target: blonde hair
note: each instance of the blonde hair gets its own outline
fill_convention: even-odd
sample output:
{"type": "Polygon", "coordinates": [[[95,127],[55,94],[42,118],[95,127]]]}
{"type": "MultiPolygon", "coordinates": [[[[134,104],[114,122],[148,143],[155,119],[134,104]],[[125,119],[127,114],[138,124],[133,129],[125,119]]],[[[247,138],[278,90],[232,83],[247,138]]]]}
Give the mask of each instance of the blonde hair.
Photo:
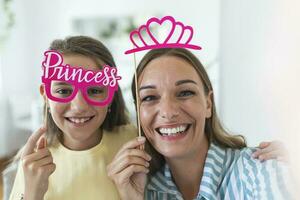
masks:
{"type": "MultiPolygon", "coordinates": [[[[240,149],[246,147],[246,143],[245,138],[241,135],[233,135],[226,131],[222,126],[216,111],[216,108],[214,100],[212,84],[205,69],[201,63],[194,54],[189,51],[185,49],[179,48],[163,48],[161,49],[155,49],[148,52],[143,58],[139,64],[137,68],[137,74],[138,78],[146,67],[147,67],[148,63],[156,58],[164,56],[173,56],[178,57],[186,61],[194,67],[203,83],[204,89],[205,94],[207,95],[212,92],[211,98],[212,106],[212,114],[210,118],[206,119],[205,124],[205,133],[209,143],[213,143],[223,148],[227,148],[240,149]]],[[[150,174],[152,174],[159,169],[165,163],[163,156],[156,151],[147,140],[146,146],[146,150],[151,154],[153,158],[151,161],[150,174]]],[[[132,94],[135,100],[136,99],[135,88],[135,83],[133,78],[132,85],[132,94]]],[[[145,135],[143,131],[142,130],[142,134],[145,135]]]]}

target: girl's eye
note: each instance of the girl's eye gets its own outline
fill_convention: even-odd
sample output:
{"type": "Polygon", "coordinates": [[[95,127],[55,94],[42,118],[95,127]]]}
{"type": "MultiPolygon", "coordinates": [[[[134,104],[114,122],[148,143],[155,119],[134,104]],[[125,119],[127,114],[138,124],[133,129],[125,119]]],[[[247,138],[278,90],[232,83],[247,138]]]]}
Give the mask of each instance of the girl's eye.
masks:
{"type": "Polygon", "coordinates": [[[97,88],[91,88],[88,90],[88,94],[90,95],[94,95],[101,94],[105,91],[103,89],[97,88]]]}
{"type": "Polygon", "coordinates": [[[181,91],[178,95],[178,97],[186,97],[195,95],[195,92],[188,90],[184,90],[186,91],[181,91]]]}
{"type": "Polygon", "coordinates": [[[71,89],[57,89],[56,92],[57,93],[61,95],[68,95],[72,94],[73,90],[71,89]]]}
{"type": "Polygon", "coordinates": [[[147,96],[143,98],[142,97],[142,102],[147,102],[155,100],[157,98],[153,95],[148,95],[150,96],[147,96]]]}

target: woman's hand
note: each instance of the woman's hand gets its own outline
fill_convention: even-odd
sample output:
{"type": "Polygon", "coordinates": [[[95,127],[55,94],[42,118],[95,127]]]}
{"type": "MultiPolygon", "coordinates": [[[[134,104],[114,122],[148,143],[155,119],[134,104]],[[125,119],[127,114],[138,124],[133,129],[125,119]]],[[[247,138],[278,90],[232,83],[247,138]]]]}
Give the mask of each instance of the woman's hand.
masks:
{"type": "Polygon", "coordinates": [[[55,171],[55,167],[52,156],[50,152],[46,146],[46,140],[43,135],[46,131],[46,128],[41,128],[31,135],[25,145],[21,158],[24,175],[25,184],[24,199],[27,200],[43,200],[44,196],[48,189],[48,183],[49,176],[55,171]]]}
{"type": "Polygon", "coordinates": [[[282,142],[278,141],[274,141],[270,142],[261,142],[259,145],[259,149],[251,155],[255,158],[257,158],[262,161],[272,159],[276,159],[280,161],[287,162],[289,161],[289,157],[288,152],[286,148],[282,142]]]}
{"type": "Polygon", "coordinates": [[[108,176],[112,179],[116,186],[119,192],[120,196],[122,200],[144,200],[144,192],[147,179],[147,174],[149,171],[148,166],[149,168],[149,162],[152,158],[144,151],[139,149],[139,146],[144,145],[146,139],[143,137],[138,137],[123,145],[123,146],[116,155],[111,163],[107,167],[107,172],[108,176]]]}

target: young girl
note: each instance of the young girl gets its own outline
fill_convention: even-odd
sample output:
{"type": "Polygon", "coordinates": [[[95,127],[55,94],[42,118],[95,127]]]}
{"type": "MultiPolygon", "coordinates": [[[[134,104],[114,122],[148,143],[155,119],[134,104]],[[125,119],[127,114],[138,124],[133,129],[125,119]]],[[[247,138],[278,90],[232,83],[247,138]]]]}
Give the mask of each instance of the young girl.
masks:
{"type": "MultiPolygon", "coordinates": [[[[123,200],[152,199],[165,200],[169,199],[180,200],[184,199],[188,200],[193,199],[201,200],[206,199],[212,200],[217,199],[290,199],[289,187],[287,183],[288,177],[284,166],[275,160],[262,162],[252,157],[259,156],[260,152],[253,156],[254,148],[247,148],[244,137],[232,135],[226,132],[220,123],[216,111],[213,95],[213,89],[208,76],[199,60],[190,52],[184,49],[158,49],[152,50],[145,55],[137,68],[138,86],[138,97],[140,101],[140,117],[143,133],[146,137],[149,145],[148,153],[136,147],[145,143],[145,139],[134,139],[123,146],[108,167],[108,174],[115,183],[123,200]],[[150,174],[146,182],[146,175],[149,171],[150,165],[150,174]]],[[[132,91],[135,97],[135,85],[133,80],[132,91]]],[[[275,153],[271,151],[265,155],[269,156],[275,153]]]]}
{"type": "MultiPolygon", "coordinates": [[[[71,101],[64,103],[57,102],[47,98],[45,85],[40,85],[40,92],[45,101],[45,108],[47,111],[47,126],[42,127],[34,133],[28,140],[23,150],[20,163],[10,198],[12,200],[20,199],[33,200],[49,199],[62,200],[70,199],[74,200],[91,199],[119,199],[118,193],[114,185],[109,179],[106,174],[106,165],[110,162],[117,151],[124,143],[136,136],[136,129],[130,125],[126,113],[125,105],[120,88],[117,90],[110,105],[102,106],[96,106],[88,104],[84,97],[80,89],[71,101]]],[[[51,43],[50,50],[55,50],[61,53],[63,57],[64,63],[73,66],[81,66],[88,70],[100,70],[103,65],[106,64],[112,67],[116,66],[113,57],[107,48],[100,42],[92,38],[80,36],[66,38],[65,40],[56,40],[51,43]]],[[[53,96],[64,96],[72,93],[74,89],[72,86],[59,83],[51,83],[50,90],[53,96]]],[[[101,95],[103,92],[93,89],[87,92],[90,95],[101,95]]]]}

